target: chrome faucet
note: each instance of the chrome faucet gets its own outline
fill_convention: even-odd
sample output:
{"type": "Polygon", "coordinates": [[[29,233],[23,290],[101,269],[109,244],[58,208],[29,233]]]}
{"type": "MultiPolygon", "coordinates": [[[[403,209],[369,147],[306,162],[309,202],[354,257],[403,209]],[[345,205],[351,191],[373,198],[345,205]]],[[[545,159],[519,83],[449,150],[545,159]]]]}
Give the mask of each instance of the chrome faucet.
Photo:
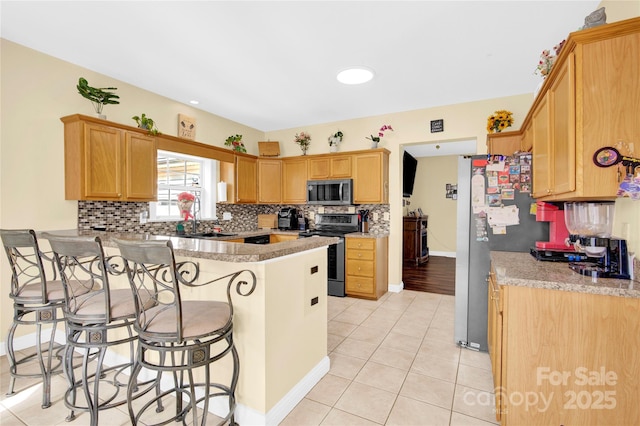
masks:
{"type": "Polygon", "coordinates": [[[198,223],[197,216],[200,211],[201,206],[200,204],[200,200],[199,196],[196,195],[194,200],[193,207],[192,231],[193,235],[197,233],[197,227],[198,223]]]}

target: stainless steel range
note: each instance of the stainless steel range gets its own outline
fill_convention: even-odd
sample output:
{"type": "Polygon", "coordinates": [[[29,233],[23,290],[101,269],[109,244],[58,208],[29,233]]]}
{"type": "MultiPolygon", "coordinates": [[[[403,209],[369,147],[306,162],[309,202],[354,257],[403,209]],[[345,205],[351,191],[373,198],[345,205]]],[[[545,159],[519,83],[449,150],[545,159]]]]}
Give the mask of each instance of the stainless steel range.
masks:
{"type": "Polygon", "coordinates": [[[332,296],[337,296],[342,297],[346,296],[345,289],[345,246],[344,235],[354,232],[358,232],[358,218],[357,214],[330,213],[328,214],[317,214],[315,220],[315,229],[298,233],[300,237],[326,236],[339,237],[339,242],[328,247],[328,294],[332,296]]]}

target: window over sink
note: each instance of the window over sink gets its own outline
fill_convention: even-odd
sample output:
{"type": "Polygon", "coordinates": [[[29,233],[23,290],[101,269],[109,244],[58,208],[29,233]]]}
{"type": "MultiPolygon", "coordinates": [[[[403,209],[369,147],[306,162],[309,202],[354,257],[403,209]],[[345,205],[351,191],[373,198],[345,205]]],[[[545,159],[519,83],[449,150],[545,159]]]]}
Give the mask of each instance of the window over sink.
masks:
{"type": "MultiPolygon", "coordinates": [[[[158,150],[157,155],[158,193],[156,202],[150,202],[150,219],[160,221],[183,220],[177,204],[177,195],[182,192],[190,192],[200,199],[200,203],[197,219],[216,219],[216,211],[217,192],[216,185],[219,173],[219,165],[217,160],[158,150]]],[[[198,208],[198,203],[195,203],[192,211],[198,208]]]]}

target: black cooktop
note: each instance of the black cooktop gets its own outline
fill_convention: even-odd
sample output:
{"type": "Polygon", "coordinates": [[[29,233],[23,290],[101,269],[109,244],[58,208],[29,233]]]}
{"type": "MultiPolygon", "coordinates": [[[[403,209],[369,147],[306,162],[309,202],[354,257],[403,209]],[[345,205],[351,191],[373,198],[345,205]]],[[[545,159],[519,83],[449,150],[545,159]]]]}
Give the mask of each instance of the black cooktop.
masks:
{"type": "Polygon", "coordinates": [[[346,234],[358,231],[358,219],[356,214],[334,213],[330,213],[326,214],[317,214],[315,220],[316,226],[314,230],[303,231],[298,234],[302,237],[317,236],[324,236],[341,237],[346,234]]]}

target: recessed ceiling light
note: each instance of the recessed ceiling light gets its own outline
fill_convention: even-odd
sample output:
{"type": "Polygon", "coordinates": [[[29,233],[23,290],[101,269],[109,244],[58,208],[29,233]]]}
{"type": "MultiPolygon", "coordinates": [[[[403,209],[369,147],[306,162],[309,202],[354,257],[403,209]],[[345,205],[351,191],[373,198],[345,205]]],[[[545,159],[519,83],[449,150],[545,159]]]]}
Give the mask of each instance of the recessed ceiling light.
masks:
{"type": "Polygon", "coordinates": [[[199,101],[197,100],[192,100],[188,102],[191,103],[189,104],[195,105],[199,104],[199,101]]]}
{"type": "Polygon", "coordinates": [[[374,76],[374,72],[370,69],[363,67],[353,67],[340,71],[337,76],[338,81],[344,84],[349,84],[349,85],[366,83],[371,80],[374,76]]]}

